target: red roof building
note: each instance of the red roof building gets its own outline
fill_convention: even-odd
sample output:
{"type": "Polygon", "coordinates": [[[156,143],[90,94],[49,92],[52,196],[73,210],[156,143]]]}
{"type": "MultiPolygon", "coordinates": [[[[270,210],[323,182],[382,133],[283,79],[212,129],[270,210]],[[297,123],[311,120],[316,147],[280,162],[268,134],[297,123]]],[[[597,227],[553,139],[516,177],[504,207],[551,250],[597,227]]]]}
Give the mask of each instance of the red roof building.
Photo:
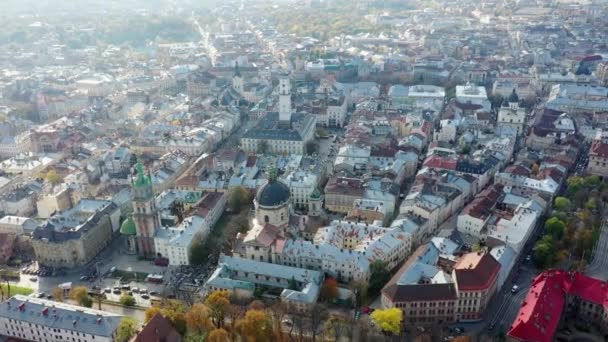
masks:
{"type": "Polygon", "coordinates": [[[452,158],[448,158],[435,155],[433,155],[425,160],[423,166],[436,169],[440,169],[455,170],[457,165],[457,160],[452,158]]]}
{"type": "Polygon", "coordinates": [[[130,342],[181,342],[181,335],[173,328],[169,320],[162,316],[161,314],[157,313],[152,318],[135,337],[132,338],[130,342]]]}
{"type": "Polygon", "coordinates": [[[465,254],[454,264],[453,278],[456,285],[459,299],[458,307],[459,309],[457,317],[460,321],[470,321],[482,319],[482,314],[497,288],[497,281],[501,266],[499,262],[491,255],[487,253],[478,252],[465,254]]]}
{"type": "Polygon", "coordinates": [[[592,174],[604,177],[608,177],[608,132],[601,132],[594,140],[591,146],[589,153],[589,162],[587,167],[587,171],[592,174]]]}
{"type": "Polygon", "coordinates": [[[608,333],[608,283],[577,272],[569,272],[562,270],[548,270],[535,278],[518,314],[507,336],[513,341],[523,341],[546,342],[554,341],[555,335],[559,328],[567,304],[571,304],[573,311],[578,319],[594,323],[602,330],[604,334],[608,333]]]}

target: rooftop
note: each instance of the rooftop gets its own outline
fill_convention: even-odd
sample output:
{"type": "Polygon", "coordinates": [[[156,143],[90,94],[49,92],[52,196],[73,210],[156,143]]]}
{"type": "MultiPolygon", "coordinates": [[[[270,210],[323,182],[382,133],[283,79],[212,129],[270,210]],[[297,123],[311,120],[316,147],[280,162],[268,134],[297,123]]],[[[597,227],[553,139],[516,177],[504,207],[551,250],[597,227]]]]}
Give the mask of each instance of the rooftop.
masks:
{"type": "Polygon", "coordinates": [[[111,337],[118,327],[122,316],[116,314],[48,300],[29,297],[21,295],[15,295],[0,305],[0,317],[6,318],[38,325],[100,336],[111,337]]]}

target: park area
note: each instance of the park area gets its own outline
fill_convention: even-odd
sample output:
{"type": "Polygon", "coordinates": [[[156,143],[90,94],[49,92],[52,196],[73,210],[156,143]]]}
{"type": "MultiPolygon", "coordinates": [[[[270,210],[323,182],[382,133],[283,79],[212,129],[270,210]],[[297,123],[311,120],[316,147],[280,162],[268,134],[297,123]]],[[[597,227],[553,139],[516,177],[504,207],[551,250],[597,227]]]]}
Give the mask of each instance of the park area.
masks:
{"type": "Polygon", "coordinates": [[[608,200],[608,182],[602,180],[596,176],[572,176],[567,181],[567,188],[563,195],[555,198],[551,215],[545,222],[543,235],[536,243],[533,249],[534,262],[541,268],[553,267],[558,265],[565,268],[582,269],[591,258],[591,250],[598,239],[603,217],[608,214],[606,204],[608,200]]]}
{"type": "Polygon", "coordinates": [[[11,285],[10,288],[5,284],[1,284],[0,287],[0,291],[2,295],[2,301],[6,298],[10,298],[11,296],[19,294],[24,295],[29,295],[34,292],[33,291],[32,289],[24,287],[17,286],[15,285],[11,285]]]}

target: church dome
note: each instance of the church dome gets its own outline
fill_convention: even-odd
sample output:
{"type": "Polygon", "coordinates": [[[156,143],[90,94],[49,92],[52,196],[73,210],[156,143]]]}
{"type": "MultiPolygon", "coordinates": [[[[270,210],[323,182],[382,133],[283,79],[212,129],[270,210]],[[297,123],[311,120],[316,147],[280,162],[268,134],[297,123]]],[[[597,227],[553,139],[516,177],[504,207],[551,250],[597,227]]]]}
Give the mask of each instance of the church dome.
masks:
{"type": "Polygon", "coordinates": [[[130,215],[128,218],[124,220],[120,228],[120,233],[124,235],[136,235],[136,226],[134,221],[130,215]]]}
{"type": "Polygon", "coordinates": [[[264,206],[277,206],[288,202],[290,195],[290,191],[288,187],[283,183],[279,181],[275,180],[270,180],[261,187],[257,193],[256,198],[259,205],[264,206]]]}

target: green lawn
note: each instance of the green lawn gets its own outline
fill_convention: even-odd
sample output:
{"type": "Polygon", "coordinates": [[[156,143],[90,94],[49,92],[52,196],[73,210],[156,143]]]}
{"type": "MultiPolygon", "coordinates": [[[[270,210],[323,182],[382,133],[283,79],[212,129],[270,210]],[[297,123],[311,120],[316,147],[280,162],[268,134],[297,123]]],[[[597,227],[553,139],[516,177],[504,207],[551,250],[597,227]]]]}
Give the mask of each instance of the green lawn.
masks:
{"type": "MultiPolygon", "coordinates": [[[[34,292],[32,289],[24,287],[17,286],[15,285],[11,285],[10,288],[10,292],[7,297],[10,297],[17,294],[25,295],[29,295],[34,292]]],[[[0,289],[5,296],[6,297],[7,290],[7,286],[6,284],[2,284],[1,286],[0,284],[0,289]]]]}

